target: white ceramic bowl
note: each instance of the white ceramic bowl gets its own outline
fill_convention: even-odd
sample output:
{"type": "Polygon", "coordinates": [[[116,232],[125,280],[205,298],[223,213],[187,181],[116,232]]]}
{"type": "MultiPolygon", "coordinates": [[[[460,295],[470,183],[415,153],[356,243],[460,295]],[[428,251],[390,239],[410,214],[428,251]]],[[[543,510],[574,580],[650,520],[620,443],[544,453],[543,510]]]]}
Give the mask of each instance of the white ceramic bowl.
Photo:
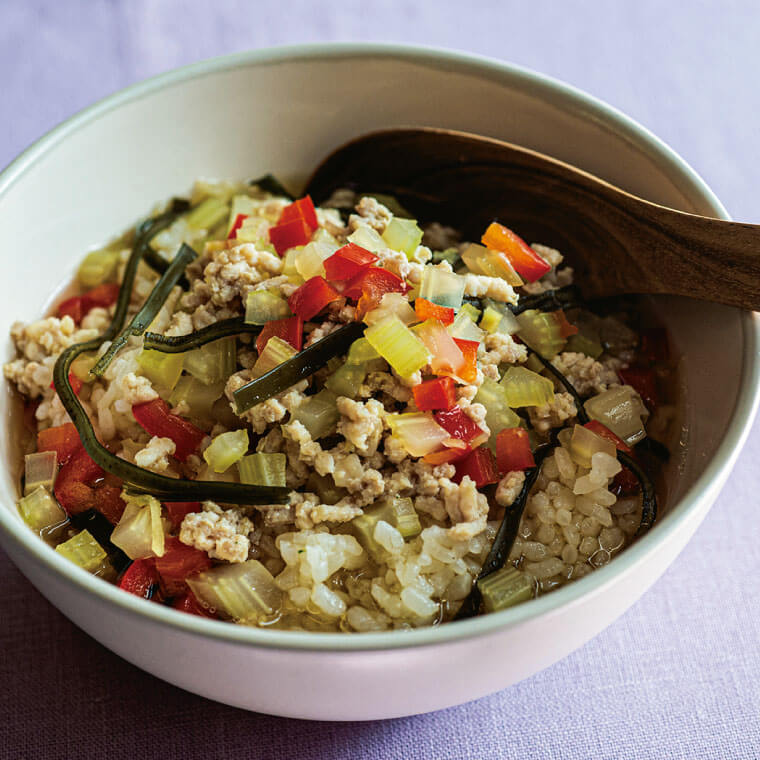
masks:
{"type": "MultiPolygon", "coordinates": [[[[565,85],[512,66],[448,52],[381,46],[332,45],[257,51],[194,65],[129,88],[80,113],[36,143],[0,175],[0,250],[13,254],[13,274],[0,280],[0,335],[6,336],[13,320],[39,318],[54,291],[70,279],[83,252],[141,217],[155,201],[187,190],[196,177],[247,177],[274,171],[287,180],[302,178],[331,149],[361,132],[396,125],[434,125],[495,136],[554,155],[642,196],[684,210],[725,217],[726,211],[695,173],[665,145],[621,113],[565,85]]],[[[21,570],[42,593],[78,626],[125,659],[171,683],[221,702],[277,715],[330,720],[385,718],[429,711],[467,701],[508,686],[565,656],[617,618],[658,578],[687,542],[728,477],[753,416],[758,390],[758,326],[747,312],[673,299],[656,302],[684,358],[687,441],[671,472],[667,511],[652,530],[606,567],[545,597],[497,614],[412,632],[343,635],[261,630],[202,619],[133,597],[73,566],[40,541],[21,522],[15,510],[19,468],[10,424],[0,444],[0,542],[21,570]]],[[[1,406],[8,421],[10,393],[4,393],[1,406]]],[[[10,340],[4,337],[3,361],[11,356],[10,340]]]]}

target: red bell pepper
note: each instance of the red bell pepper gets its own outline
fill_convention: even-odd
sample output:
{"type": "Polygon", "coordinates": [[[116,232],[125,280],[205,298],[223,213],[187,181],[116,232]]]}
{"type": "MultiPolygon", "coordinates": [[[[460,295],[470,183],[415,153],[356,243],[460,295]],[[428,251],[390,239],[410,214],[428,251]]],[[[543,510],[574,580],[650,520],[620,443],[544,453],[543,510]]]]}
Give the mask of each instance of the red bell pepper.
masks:
{"type": "Polygon", "coordinates": [[[617,496],[624,495],[631,495],[637,493],[640,488],[640,483],[632,471],[628,467],[623,467],[621,471],[615,476],[610,486],[610,490],[617,496]]]}
{"type": "Polygon", "coordinates": [[[632,449],[612,431],[602,423],[597,420],[591,420],[583,426],[603,439],[604,439],[613,443],[618,450],[628,454],[632,454],[632,449]]]}
{"type": "Polygon", "coordinates": [[[423,456],[423,460],[430,465],[435,466],[446,463],[453,463],[462,459],[471,453],[472,448],[466,444],[464,448],[448,448],[438,451],[432,452],[423,456]]]}
{"type": "Polygon", "coordinates": [[[272,320],[266,323],[257,337],[256,342],[256,349],[260,355],[263,351],[268,341],[271,337],[278,337],[290,344],[295,350],[300,351],[303,343],[303,319],[297,315],[277,320],[272,320]]]}
{"type": "Polygon", "coordinates": [[[529,468],[535,467],[535,461],[531,450],[528,432],[525,428],[516,427],[503,429],[497,434],[496,443],[496,459],[499,472],[503,474],[514,471],[522,471],[529,468]]]}
{"type": "Polygon", "coordinates": [[[240,229],[248,215],[240,213],[236,215],[235,219],[231,228],[227,236],[228,240],[232,239],[236,239],[238,230],[240,229]]]}
{"type": "Polygon", "coordinates": [[[489,448],[481,446],[472,451],[466,458],[459,460],[456,464],[456,473],[453,479],[455,483],[460,483],[465,476],[469,476],[478,488],[498,482],[500,479],[494,456],[489,448]]]}
{"type": "Polygon", "coordinates": [[[435,410],[447,410],[452,408],[456,402],[456,397],[455,384],[453,379],[449,377],[441,377],[434,379],[425,381],[417,385],[412,388],[414,399],[417,407],[420,411],[435,410]]]}
{"type": "Polygon", "coordinates": [[[54,487],[55,497],[63,509],[69,514],[77,514],[92,508],[98,509],[98,505],[95,490],[91,485],[94,481],[104,476],[104,472],[91,458],[80,443],[78,448],[71,455],[66,463],[59,470],[54,487]]]}
{"type": "Polygon", "coordinates": [[[657,379],[653,369],[641,367],[630,367],[618,370],[618,376],[623,384],[631,386],[641,397],[648,409],[651,411],[658,405],[659,395],[657,385],[657,379]]]}
{"type": "Polygon", "coordinates": [[[460,349],[465,359],[465,364],[460,370],[458,376],[464,381],[470,383],[474,382],[477,377],[477,354],[480,343],[476,341],[454,338],[454,341],[460,349]]]}
{"type": "Polygon", "coordinates": [[[551,270],[551,265],[540,256],[513,231],[497,222],[493,222],[489,226],[481,239],[482,244],[488,248],[504,252],[515,270],[522,278],[529,282],[534,282],[551,270]]]}
{"type": "Polygon", "coordinates": [[[117,300],[120,288],[119,283],[104,283],[79,296],[72,297],[63,301],[58,307],[57,313],[60,318],[66,315],[70,316],[78,324],[87,313],[94,307],[107,307],[113,304],[117,300]]]}
{"type": "Polygon", "coordinates": [[[112,525],[116,525],[120,520],[125,509],[126,505],[122,498],[122,488],[121,481],[117,478],[112,479],[120,485],[106,484],[99,484],[95,487],[94,496],[96,503],[94,508],[106,517],[112,525]]]}
{"type": "Polygon", "coordinates": [[[152,401],[132,406],[132,412],[138,424],[152,436],[170,438],[176,445],[175,458],[183,462],[196,451],[206,434],[188,421],[170,412],[168,405],[164,400],[159,398],[152,401]]]}
{"type": "Polygon", "coordinates": [[[348,282],[343,291],[343,295],[352,299],[358,299],[356,317],[360,321],[366,313],[378,307],[384,295],[392,292],[407,293],[410,288],[404,280],[397,275],[381,267],[370,266],[361,273],[348,282]]]}
{"type": "Polygon", "coordinates": [[[327,281],[343,282],[351,280],[360,274],[378,259],[375,254],[353,243],[348,243],[326,259],[323,263],[327,281]]]}
{"type": "Polygon", "coordinates": [[[485,431],[473,420],[464,412],[460,406],[455,406],[449,410],[436,412],[434,416],[436,422],[453,437],[461,440],[472,447],[480,445],[487,437],[485,431]]]}
{"type": "Polygon", "coordinates": [[[312,228],[301,218],[297,218],[277,225],[269,229],[269,238],[277,253],[281,256],[290,248],[307,244],[311,240],[312,228]]]}
{"type": "Polygon", "coordinates": [[[65,423],[64,425],[48,428],[42,431],[37,434],[37,449],[39,452],[50,451],[55,451],[57,455],[57,462],[59,466],[66,464],[73,454],[82,447],[81,441],[77,429],[73,423],[65,423]]]}
{"type": "Polygon", "coordinates": [[[341,298],[340,294],[321,276],[316,276],[309,279],[292,294],[288,300],[288,305],[292,312],[306,321],[310,320],[325,308],[328,304],[341,298]]]}
{"type": "Polygon", "coordinates": [[[553,312],[555,320],[559,328],[559,336],[562,338],[567,338],[579,332],[578,327],[569,322],[563,310],[561,309],[553,312]]]}
{"type": "Polygon", "coordinates": [[[166,511],[168,517],[172,525],[173,529],[178,529],[186,515],[192,513],[201,511],[201,506],[200,502],[165,502],[163,505],[166,511]]]}
{"type": "Polygon", "coordinates": [[[216,616],[203,607],[189,588],[186,593],[176,598],[172,604],[173,608],[180,611],[212,619],[216,619],[216,616]]]}
{"type": "Polygon", "coordinates": [[[155,566],[155,560],[151,558],[149,559],[138,559],[133,561],[124,572],[119,581],[118,587],[132,594],[145,599],[151,599],[159,583],[159,576],[155,566]]]}
{"type": "Polygon", "coordinates": [[[278,221],[278,225],[295,220],[302,219],[313,231],[317,229],[319,225],[314,205],[309,195],[305,196],[284,207],[278,221]]]}
{"type": "Polygon", "coordinates": [[[453,323],[455,316],[454,308],[441,306],[425,299],[418,297],[415,301],[415,311],[419,320],[425,321],[431,318],[438,320],[445,325],[449,325],[453,323]]]}
{"type": "Polygon", "coordinates": [[[162,586],[168,596],[173,596],[183,593],[186,589],[185,578],[212,567],[212,563],[207,554],[193,547],[183,544],[178,538],[171,536],[165,536],[165,552],[163,556],[155,558],[156,568],[161,579],[162,586]]]}

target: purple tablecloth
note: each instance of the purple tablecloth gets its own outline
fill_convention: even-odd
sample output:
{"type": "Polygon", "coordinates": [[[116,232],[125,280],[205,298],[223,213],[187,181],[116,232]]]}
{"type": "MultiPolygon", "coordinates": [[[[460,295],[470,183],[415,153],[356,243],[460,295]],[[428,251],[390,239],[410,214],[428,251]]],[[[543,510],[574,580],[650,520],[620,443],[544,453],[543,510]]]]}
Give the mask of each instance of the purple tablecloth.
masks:
{"type": "MultiPolygon", "coordinates": [[[[278,719],[228,708],[178,690],[128,665],[75,628],[42,598],[0,552],[0,758],[162,758],[349,758],[363,760],[454,758],[760,758],[760,549],[757,508],[760,426],[756,425],[731,479],[693,541],[659,583],[621,619],[574,655],[516,686],[478,702],[429,715],[376,723],[326,724],[278,719]]],[[[447,0],[317,3],[301,0],[278,3],[127,0],[52,2],[0,1],[0,165],[4,165],[44,131],[93,100],[151,74],[202,58],[252,47],[317,40],[401,41],[456,48],[516,62],[558,77],[595,94],[637,118],[680,152],[703,175],[737,220],[760,221],[757,189],[760,172],[759,8],[756,1],[663,3],[657,1],[532,3],[509,0],[475,3],[447,0]]]]}

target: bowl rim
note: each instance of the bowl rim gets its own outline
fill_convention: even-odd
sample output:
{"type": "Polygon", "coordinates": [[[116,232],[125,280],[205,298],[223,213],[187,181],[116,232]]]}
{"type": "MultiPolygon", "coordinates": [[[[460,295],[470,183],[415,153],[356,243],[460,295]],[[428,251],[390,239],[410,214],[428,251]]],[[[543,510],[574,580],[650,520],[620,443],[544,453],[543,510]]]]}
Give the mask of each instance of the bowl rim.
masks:
{"type": "MultiPolygon", "coordinates": [[[[739,394],[723,439],[700,477],[668,513],[668,519],[636,541],[608,565],[531,603],[476,618],[411,630],[353,634],[279,630],[243,626],[197,617],[137,598],[71,564],[29,530],[9,511],[0,508],[0,526],[5,536],[40,565],[73,586],[91,593],[123,612],[184,633],[244,645],[270,649],[343,652],[387,650],[448,643],[488,634],[502,628],[519,625],[579,603],[580,598],[601,593],[618,577],[643,562],[686,523],[705,498],[709,498],[710,484],[727,477],[749,432],[760,395],[760,319],[746,311],[741,316],[744,350],[739,394]]],[[[169,86],[230,70],[261,65],[324,60],[388,58],[489,79],[546,99],[564,110],[587,117],[635,147],[659,167],[690,201],[708,205],[716,217],[730,219],[727,211],[699,175],[679,155],[642,125],[613,107],[575,87],[521,66],[477,55],[426,46],[367,43],[318,43],[265,48],[208,59],[165,72],[117,91],[73,115],[35,141],[0,173],[0,200],[31,167],[71,133],[115,109],[169,86]]]]}

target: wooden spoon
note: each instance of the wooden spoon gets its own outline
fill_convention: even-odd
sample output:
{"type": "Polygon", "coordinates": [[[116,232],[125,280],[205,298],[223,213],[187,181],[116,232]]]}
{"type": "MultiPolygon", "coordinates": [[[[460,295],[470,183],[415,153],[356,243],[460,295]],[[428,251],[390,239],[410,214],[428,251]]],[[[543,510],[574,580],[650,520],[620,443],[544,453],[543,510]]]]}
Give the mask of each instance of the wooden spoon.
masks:
{"type": "Polygon", "coordinates": [[[587,298],[639,293],[687,296],[760,311],[760,227],[684,213],[641,199],[577,168],[537,152],[494,139],[442,129],[416,128],[380,131],[356,138],[331,154],[315,171],[305,189],[318,202],[326,200],[336,188],[348,187],[358,192],[390,194],[421,221],[437,221],[457,228],[465,238],[477,242],[488,224],[496,219],[530,242],[536,241],[559,249],[577,269],[576,281],[587,298]]]}

